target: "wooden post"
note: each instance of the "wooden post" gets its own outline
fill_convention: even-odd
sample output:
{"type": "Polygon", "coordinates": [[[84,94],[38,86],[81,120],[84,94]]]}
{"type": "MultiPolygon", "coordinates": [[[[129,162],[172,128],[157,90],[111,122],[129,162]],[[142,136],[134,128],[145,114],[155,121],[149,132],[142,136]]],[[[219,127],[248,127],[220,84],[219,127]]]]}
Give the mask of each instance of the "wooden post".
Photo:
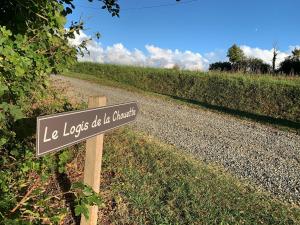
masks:
{"type": "MultiPolygon", "coordinates": [[[[91,186],[93,190],[97,193],[99,193],[100,187],[100,180],[101,166],[103,147],[103,140],[104,134],[100,134],[87,140],[86,143],[85,165],[84,170],[84,184],[91,186]]],[[[81,215],[81,225],[96,225],[98,216],[98,206],[91,206],[89,209],[89,218],[87,221],[83,215],[81,215]]],[[[91,108],[100,107],[106,105],[106,96],[92,96],[94,97],[89,97],[88,102],[88,107],[91,108]]]]}

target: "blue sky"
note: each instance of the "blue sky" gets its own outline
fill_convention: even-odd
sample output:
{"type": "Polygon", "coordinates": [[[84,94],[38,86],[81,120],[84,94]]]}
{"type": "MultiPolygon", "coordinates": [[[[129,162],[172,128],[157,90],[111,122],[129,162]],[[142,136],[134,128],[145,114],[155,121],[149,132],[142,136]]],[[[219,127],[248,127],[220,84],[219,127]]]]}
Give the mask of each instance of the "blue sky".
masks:
{"type": "Polygon", "coordinates": [[[264,51],[272,49],[273,43],[277,44],[284,57],[288,54],[292,46],[300,46],[300,12],[300,0],[294,0],[209,0],[181,0],[180,4],[173,0],[118,0],[121,7],[120,18],[112,17],[104,10],[99,9],[101,4],[97,1],[90,3],[86,0],[75,0],[76,9],[73,14],[68,17],[68,21],[81,19],[86,23],[84,33],[89,36],[99,31],[102,36],[98,45],[105,49],[118,43],[131,53],[137,49],[148,57],[151,52],[145,47],[146,45],[173,52],[177,49],[181,53],[188,51],[201,55],[204,64],[213,61],[226,58],[226,50],[234,43],[250,48],[249,55],[253,56],[259,56],[265,60],[269,60],[264,51]]]}

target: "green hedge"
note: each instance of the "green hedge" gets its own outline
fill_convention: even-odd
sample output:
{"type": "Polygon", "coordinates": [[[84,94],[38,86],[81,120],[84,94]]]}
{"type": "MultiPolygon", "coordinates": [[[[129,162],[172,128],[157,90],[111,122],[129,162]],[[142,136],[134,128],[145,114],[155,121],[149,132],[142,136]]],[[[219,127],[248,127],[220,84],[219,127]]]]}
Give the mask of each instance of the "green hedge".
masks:
{"type": "Polygon", "coordinates": [[[256,75],[234,74],[203,72],[181,71],[169,69],[144,68],[138,67],[91,63],[86,62],[82,63],[78,63],[70,69],[75,72],[94,75],[99,78],[107,79],[131,85],[144,90],[191,100],[215,106],[219,106],[234,110],[289,120],[295,122],[300,122],[300,78],[293,78],[277,77],[256,75]]]}

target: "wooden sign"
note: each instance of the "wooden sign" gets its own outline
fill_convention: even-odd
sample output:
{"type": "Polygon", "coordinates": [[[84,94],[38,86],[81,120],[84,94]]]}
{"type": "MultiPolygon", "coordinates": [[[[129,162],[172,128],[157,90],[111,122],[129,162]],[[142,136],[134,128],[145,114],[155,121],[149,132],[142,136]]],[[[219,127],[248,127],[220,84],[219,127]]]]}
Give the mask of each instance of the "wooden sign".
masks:
{"type": "MultiPolygon", "coordinates": [[[[86,148],[84,174],[84,184],[89,185],[97,193],[99,193],[100,185],[100,181],[101,165],[103,149],[103,132],[113,129],[131,122],[135,120],[139,110],[136,102],[131,102],[110,106],[106,106],[106,96],[96,96],[94,97],[89,97],[89,109],[85,110],[61,113],[39,117],[37,119],[36,153],[38,157],[46,154],[86,140],[86,148]]],[[[98,206],[89,206],[89,218],[81,217],[81,225],[96,225],[97,223],[98,206]]]]}
{"type": "Polygon", "coordinates": [[[69,146],[110,130],[122,126],[135,120],[138,112],[138,107],[136,101],[122,104],[103,107],[93,108],[85,110],[60,113],[52,115],[42,116],[37,118],[36,156],[41,156],[46,154],[69,146]]]}

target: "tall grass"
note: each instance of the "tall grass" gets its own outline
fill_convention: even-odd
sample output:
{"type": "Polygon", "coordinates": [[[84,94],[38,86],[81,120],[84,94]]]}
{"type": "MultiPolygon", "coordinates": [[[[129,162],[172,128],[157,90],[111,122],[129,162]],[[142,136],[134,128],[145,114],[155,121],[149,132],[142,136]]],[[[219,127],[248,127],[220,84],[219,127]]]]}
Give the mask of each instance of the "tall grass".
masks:
{"type": "Polygon", "coordinates": [[[99,78],[112,80],[139,88],[144,90],[207,104],[259,115],[283,119],[295,122],[300,122],[300,78],[294,78],[257,75],[233,74],[227,73],[182,71],[167,69],[148,68],[102,64],[83,62],[85,63],[79,63],[72,67],[71,70],[78,73],[90,74],[99,78]]]}

